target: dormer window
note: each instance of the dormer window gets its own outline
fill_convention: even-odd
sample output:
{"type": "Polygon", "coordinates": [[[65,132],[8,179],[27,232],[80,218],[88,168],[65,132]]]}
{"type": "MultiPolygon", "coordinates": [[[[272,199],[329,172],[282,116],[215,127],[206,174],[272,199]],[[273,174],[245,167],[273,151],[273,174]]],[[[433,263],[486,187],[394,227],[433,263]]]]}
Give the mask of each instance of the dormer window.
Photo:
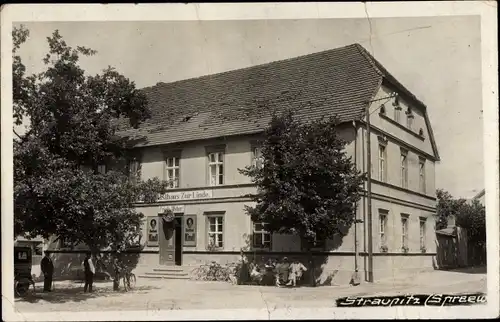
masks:
{"type": "Polygon", "coordinates": [[[379,114],[382,115],[386,115],[386,112],[385,105],[382,104],[380,108],[380,110],[379,114]]]}
{"type": "Polygon", "coordinates": [[[402,109],[399,103],[399,101],[398,97],[396,97],[393,103],[394,109],[394,120],[399,123],[400,123],[401,119],[401,111],[402,109]]]}
{"type": "Polygon", "coordinates": [[[409,107],[406,113],[407,121],[407,128],[410,130],[412,130],[413,125],[413,121],[414,117],[412,112],[410,108],[409,107]]]}

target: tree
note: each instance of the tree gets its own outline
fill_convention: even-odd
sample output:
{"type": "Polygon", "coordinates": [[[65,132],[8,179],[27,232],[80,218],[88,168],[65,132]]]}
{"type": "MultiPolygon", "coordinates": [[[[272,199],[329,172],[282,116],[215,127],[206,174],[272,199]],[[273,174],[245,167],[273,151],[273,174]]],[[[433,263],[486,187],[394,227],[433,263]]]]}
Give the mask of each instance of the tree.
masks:
{"type": "Polygon", "coordinates": [[[456,199],[446,191],[439,189],[437,192],[437,197],[438,201],[436,214],[437,218],[436,229],[441,229],[446,227],[449,216],[454,216],[456,226],[465,228],[467,232],[467,238],[470,249],[474,252],[476,251],[474,247],[479,245],[479,249],[485,250],[486,240],[486,218],[485,207],[477,200],[473,200],[470,202],[462,198],[456,199]]]}
{"type": "Polygon", "coordinates": [[[345,150],[346,142],[339,137],[337,131],[338,122],[333,118],[327,119],[323,118],[313,122],[301,122],[289,111],[280,116],[274,115],[268,128],[265,132],[261,150],[263,167],[251,166],[239,171],[252,178],[253,182],[257,184],[258,192],[250,196],[257,204],[253,207],[245,207],[253,222],[265,222],[270,233],[293,234],[300,236],[309,252],[316,243],[338,236],[345,236],[355,220],[355,207],[361,196],[365,176],[359,172],[345,150]]]}
{"type": "Polygon", "coordinates": [[[436,230],[442,229],[447,227],[449,217],[453,215],[456,219],[462,211],[466,204],[466,199],[454,199],[452,195],[448,192],[439,188],[436,192],[437,199],[436,216],[437,217],[436,224],[436,230]]]}
{"type": "Polygon", "coordinates": [[[134,83],[110,67],[103,71],[100,75],[90,76],[79,66],[79,57],[95,55],[95,51],[79,46],[75,49],[67,45],[57,30],[48,39],[49,51],[43,61],[47,69],[41,73],[27,76],[25,67],[17,51],[29,36],[29,31],[23,27],[13,29],[13,79],[14,121],[18,126],[28,119],[30,123],[24,134],[15,133],[14,148],[14,202],[15,234],[29,237],[42,236],[46,238],[55,235],[71,244],[86,244],[94,253],[108,246],[115,251],[123,250],[135,244],[140,237],[140,228],[143,215],[134,209],[134,203],[140,200],[153,201],[166,190],[167,183],[156,179],[143,182],[130,180],[139,174],[126,166],[133,155],[130,148],[131,138],[118,135],[120,121],[127,121],[129,126],[136,127],[150,116],[145,95],[136,88],[134,83]],[[100,165],[106,164],[109,171],[103,173],[98,171],[100,165]]]}

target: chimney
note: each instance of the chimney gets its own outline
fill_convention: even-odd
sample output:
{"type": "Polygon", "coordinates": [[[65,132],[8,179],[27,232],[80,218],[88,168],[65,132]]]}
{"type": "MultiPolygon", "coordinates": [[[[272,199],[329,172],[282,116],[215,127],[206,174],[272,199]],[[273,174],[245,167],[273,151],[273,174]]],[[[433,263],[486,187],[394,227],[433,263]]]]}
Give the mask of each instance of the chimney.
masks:
{"type": "Polygon", "coordinates": [[[455,215],[449,215],[447,220],[448,222],[447,226],[448,228],[453,227],[457,226],[456,225],[455,220],[456,222],[455,217],[455,215]]]}

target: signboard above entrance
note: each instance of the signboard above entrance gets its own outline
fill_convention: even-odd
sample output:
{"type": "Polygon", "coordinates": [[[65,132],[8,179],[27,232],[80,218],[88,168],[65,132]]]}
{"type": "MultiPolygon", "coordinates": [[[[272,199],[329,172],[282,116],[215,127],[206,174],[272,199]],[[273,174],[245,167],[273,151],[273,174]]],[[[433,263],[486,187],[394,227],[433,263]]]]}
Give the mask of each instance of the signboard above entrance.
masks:
{"type": "Polygon", "coordinates": [[[171,210],[174,214],[183,213],[185,212],[185,206],[183,205],[167,205],[169,206],[164,206],[160,207],[160,213],[164,213],[168,210],[171,210]]]}
{"type": "Polygon", "coordinates": [[[212,197],[212,190],[197,190],[193,191],[186,191],[168,192],[164,194],[160,197],[158,201],[181,201],[190,200],[207,199],[211,199],[212,197]]]}

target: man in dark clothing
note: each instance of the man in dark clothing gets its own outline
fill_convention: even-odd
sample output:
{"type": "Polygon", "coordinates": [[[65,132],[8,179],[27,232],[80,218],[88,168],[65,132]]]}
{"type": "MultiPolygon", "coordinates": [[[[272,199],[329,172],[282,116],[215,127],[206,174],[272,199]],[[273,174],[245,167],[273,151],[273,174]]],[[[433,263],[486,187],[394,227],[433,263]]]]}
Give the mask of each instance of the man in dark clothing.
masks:
{"type": "Polygon", "coordinates": [[[95,268],[92,261],[90,252],[88,252],[83,262],[83,266],[85,278],[84,292],[88,292],[86,291],[92,292],[92,288],[93,280],[95,272],[95,268]]]}
{"type": "Polygon", "coordinates": [[[48,252],[44,252],[44,256],[41,261],[40,266],[41,266],[41,270],[44,276],[44,286],[43,291],[46,292],[51,292],[52,281],[53,277],[54,267],[53,263],[49,256],[48,252]]]}

